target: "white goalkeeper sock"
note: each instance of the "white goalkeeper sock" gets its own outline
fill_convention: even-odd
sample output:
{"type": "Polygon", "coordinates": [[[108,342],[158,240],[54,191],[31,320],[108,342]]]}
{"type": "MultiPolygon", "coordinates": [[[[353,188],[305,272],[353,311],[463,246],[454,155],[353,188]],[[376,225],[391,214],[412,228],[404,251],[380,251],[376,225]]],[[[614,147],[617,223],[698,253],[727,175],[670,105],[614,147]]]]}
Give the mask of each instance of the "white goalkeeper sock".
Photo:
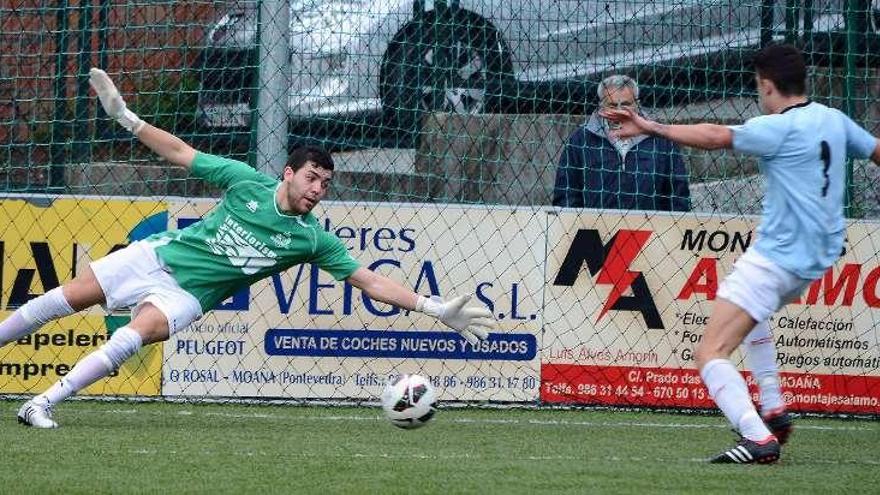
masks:
{"type": "Polygon", "coordinates": [[[52,386],[45,392],[33,399],[39,403],[54,405],[64,400],[100,379],[108,376],[126,360],[138,352],[142,346],[142,339],[137,332],[126,326],[118,329],[107,343],[78,362],[68,374],[52,386]]]}
{"type": "Polygon", "coordinates": [[[0,323],[0,346],[19,339],[35,331],[48,322],[61,317],[75,313],[63,295],[61,287],[59,286],[29,301],[19,308],[10,316],[0,323]]]}
{"type": "Polygon", "coordinates": [[[767,320],[758,323],[745,340],[744,348],[748,365],[759,387],[761,402],[761,409],[764,413],[784,407],[780,383],[778,366],[776,362],[776,350],[767,320]]]}
{"type": "Polygon", "coordinates": [[[729,359],[714,359],[706,364],[700,371],[702,379],[709,391],[710,395],[733,426],[746,438],[756,441],[764,440],[771,434],[750,401],[746,383],[742,376],[729,359]]]}

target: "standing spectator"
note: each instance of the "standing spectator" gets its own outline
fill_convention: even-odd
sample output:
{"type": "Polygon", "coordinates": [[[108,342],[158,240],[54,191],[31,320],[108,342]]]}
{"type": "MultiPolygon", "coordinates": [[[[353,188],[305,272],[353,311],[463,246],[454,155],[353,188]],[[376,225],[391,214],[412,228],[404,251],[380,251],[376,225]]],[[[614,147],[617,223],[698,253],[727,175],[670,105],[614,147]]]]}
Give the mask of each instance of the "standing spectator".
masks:
{"type": "MultiPolygon", "coordinates": [[[[557,170],[553,199],[554,206],[634,210],[690,211],[690,196],[686,171],[680,152],[674,143],[664,138],[645,134],[623,139],[614,137],[609,134],[615,124],[600,116],[598,110],[590,116],[588,121],[571,135],[561,155],[557,170]]],[[[638,108],[639,89],[635,81],[626,75],[612,75],[602,80],[597,91],[601,109],[638,108]]]]}

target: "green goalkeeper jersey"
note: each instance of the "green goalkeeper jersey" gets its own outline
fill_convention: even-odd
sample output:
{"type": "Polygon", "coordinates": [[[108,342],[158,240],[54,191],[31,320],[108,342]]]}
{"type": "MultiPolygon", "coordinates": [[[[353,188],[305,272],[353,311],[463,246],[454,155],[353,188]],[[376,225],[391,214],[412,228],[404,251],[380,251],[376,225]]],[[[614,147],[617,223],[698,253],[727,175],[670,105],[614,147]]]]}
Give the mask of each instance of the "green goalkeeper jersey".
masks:
{"type": "Polygon", "coordinates": [[[359,266],[338,237],[325,231],[312,214],[294,215],[281,212],[276,203],[276,193],[280,182],[255,170],[242,162],[198,152],[192,164],[192,174],[224,189],[225,193],[219,204],[200,221],[182,229],[155,234],[147,239],[155,248],[157,255],[181,287],[198,299],[204,312],[209,310],[244,286],[298,264],[313,263],[339,280],[349,277],[359,266]]]}

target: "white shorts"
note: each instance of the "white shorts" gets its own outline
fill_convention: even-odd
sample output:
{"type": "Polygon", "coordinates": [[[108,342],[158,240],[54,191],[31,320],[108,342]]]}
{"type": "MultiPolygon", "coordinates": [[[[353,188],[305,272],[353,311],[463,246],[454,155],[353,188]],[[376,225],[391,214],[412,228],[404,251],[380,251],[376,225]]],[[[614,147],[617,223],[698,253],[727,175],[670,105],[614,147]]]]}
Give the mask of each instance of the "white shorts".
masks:
{"type": "Polygon", "coordinates": [[[748,249],[736,262],[732,271],[719,286],[717,296],[731,302],[744,310],[758,322],[766,321],[774,313],[787,304],[794,301],[802,294],[812,281],[800,278],[777,265],[752,249],[748,249]]]}
{"type": "Polygon", "coordinates": [[[161,311],[167,319],[170,336],[202,317],[202,310],[199,302],[194,296],[182,289],[176,281],[162,266],[152,246],[148,242],[138,241],[91,263],[90,265],[104,293],[106,301],[105,307],[110,310],[132,307],[132,319],[136,316],[141,307],[149,302],[161,311]]]}

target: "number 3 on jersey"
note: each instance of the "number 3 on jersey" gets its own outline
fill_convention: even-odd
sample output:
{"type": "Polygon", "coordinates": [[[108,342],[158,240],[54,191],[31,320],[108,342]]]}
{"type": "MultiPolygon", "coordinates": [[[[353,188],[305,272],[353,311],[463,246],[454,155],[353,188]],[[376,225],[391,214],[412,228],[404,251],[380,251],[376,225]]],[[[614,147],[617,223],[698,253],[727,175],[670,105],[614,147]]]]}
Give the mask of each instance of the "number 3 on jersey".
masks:
{"type": "Polygon", "coordinates": [[[824,164],[823,170],[823,174],[825,179],[824,185],[822,189],[822,197],[826,196],[830,181],[828,172],[831,162],[831,158],[830,147],[827,141],[822,140],[820,144],[821,148],[820,157],[824,164]]]}

